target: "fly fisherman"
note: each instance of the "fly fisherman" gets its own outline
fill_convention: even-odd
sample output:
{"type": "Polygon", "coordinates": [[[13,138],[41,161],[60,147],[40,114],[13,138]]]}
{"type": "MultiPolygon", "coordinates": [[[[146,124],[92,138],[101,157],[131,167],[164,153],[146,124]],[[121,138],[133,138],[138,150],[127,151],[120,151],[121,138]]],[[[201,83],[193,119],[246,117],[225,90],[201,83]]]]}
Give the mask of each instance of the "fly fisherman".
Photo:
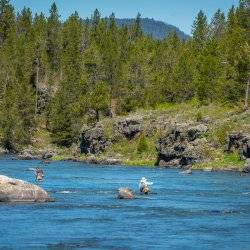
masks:
{"type": "Polygon", "coordinates": [[[146,178],[144,177],[143,176],[139,183],[139,188],[141,193],[144,194],[148,194],[150,191],[150,187],[148,186],[153,185],[153,182],[148,182],[146,178]]]}
{"type": "Polygon", "coordinates": [[[42,169],[36,168],[35,172],[36,180],[37,181],[43,181],[44,175],[44,173],[42,169]]]}

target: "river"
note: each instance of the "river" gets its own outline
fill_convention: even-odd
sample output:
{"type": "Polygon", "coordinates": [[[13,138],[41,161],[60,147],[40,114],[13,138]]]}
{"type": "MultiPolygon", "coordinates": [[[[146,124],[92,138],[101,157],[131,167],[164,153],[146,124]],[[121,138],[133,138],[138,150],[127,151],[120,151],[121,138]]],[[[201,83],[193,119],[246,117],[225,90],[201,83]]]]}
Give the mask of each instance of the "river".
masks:
{"type": "Polygon", "coordinates": [[[180,175],[177,170],[153,168],[113,166],[95,166],[72,162],[53,162],[45,166],[39,161],[24,161],[14,160],[9,157],[1,157],[0,162],[0,174],[1,174],[35,183],[33,173],[28,168],[42,167],[45,172],[45,181],[38,184],[49,192],[56,201],[52,203],[24,204],[0,204],[0,249],[145,249],[250,249],[250,176],[242,176],[238,173],[226,172],[211,173],[199,171],[195,172],[191,175],[180,175]],[[136,200],[116,200],[117,190],[121,186],[130,187],[136,191],[136,200]],[[138,182],[144,176],[154,182],[150,196],[141,196],[138,192],[138,182]]]}

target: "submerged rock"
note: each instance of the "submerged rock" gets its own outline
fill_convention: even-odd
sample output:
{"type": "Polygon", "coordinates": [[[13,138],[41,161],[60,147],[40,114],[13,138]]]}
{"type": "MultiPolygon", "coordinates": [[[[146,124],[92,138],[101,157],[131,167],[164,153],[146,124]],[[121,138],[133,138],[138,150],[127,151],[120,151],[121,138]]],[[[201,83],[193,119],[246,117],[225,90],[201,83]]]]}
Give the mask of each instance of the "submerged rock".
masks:
{"type": "Polygon", "coordinates": [[[6,176],[0,175],[0,202],[47,202],[54,201],[49,197],[48,193],[38,186],[21,180],[17,179],[10,178],[6,176]]]}
{"type": "Polygon", "coordinates": [[[132,190],[130,188],[124,187],[126,188],[119,188],[118,193],[118,199],[134,199],[134,195],[132,190]]]}
{"type": "Polygon", "coordinates": [[[192,174],[192,170],[191,169],[187,169],[187,170],[180,172],[180,174],[192,174]]]}

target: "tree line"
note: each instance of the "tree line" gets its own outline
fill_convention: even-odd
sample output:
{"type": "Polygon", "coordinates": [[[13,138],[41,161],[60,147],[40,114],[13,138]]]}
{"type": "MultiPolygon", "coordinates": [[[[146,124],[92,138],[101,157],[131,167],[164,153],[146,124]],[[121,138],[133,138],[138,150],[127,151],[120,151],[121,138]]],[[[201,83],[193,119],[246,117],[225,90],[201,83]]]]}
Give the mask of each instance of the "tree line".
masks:
{"type": "Polygon", "coordinates": [[[199,12],[193,24],[191,38],[187,40],[181,40],[174,32],[162,40],[157,40],[143,34],[140,23],[140,14],[138,14],[133,24],[129,26],[118,27],[113,13],[107,18],[102,18],[99,11],[95,10],[90,19],[81,19],[76,11],[66,21],[61,21],[56,4],[52,4],[48,18],[43,13],[33,15],[29,8],[24,8],[20,13],[16,13],[9,0],[0,0],[0,143],[9,150],[17,150],[20,146],[29,144],[33,133],[41,123],[51,133],[52,141],[58,145],[67,147],[77,141],[83,124],[97,121],[103,116],[109,116],[131,112],[138,108],[154,107],[158,104],[165,102],[185,102],[195,97],[202,104],[217,102],[231,105],[242,102],[245,97],[245,106],[248,106],[247,87],[249,83],[250,41],[250,0],[240,0],[238,7],[232,7],[226,17],[221,10],[216,11],[210,23],[203,11],[199,12]]]}

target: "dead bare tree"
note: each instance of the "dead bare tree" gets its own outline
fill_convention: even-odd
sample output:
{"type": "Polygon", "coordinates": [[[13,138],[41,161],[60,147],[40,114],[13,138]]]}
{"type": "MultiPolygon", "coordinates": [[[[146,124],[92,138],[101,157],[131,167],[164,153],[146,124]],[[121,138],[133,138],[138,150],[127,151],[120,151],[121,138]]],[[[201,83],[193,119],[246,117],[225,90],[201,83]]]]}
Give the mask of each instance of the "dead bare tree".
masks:
{"type": "Polygon", "coordinates": [[[248,108],[249,97],[249,93],[250,79],[250,74],[249,72],[248,80],[246,85],[245,98],[244,110],[248,110],[249,106],[248,108]]]}

